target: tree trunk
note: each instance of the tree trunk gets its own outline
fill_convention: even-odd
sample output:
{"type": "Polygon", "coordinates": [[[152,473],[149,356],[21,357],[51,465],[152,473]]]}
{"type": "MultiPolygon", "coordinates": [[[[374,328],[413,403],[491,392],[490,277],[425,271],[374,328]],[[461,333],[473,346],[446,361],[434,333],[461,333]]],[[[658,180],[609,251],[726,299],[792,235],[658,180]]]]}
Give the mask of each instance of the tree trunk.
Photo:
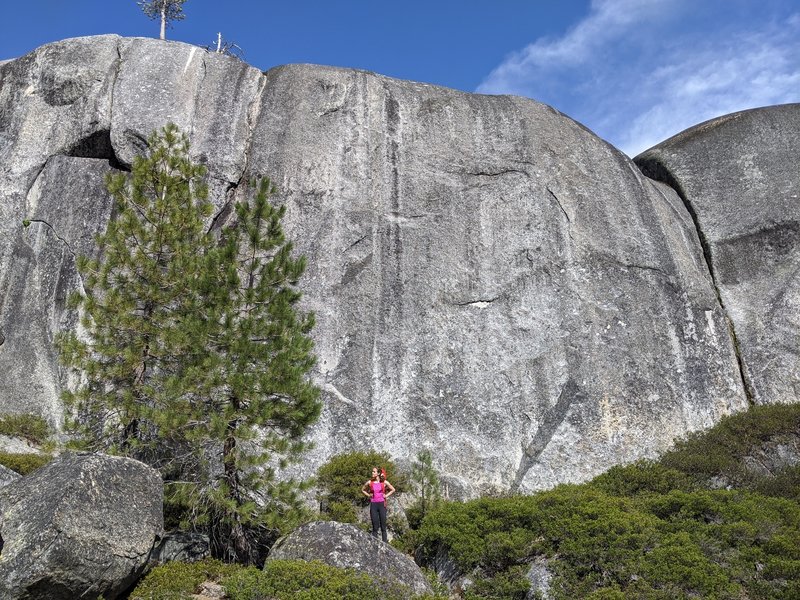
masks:
{"type": "Polygon", "coordinates": [[[166,12],[167,4],[166,0],[163,0],[161,7],[161,18],[160,39],[165,41],[166,17],[166,12]]]}
{"type": "MultiPolygon", "coordinates": [[[[248,565],[256,564],[255,550],[245,528],[242,524],[238,510],[244,502],[242,496],[240,487],[239,470],[235,455],[236,443],[236,435],[238,424],[235,419],[227,424],[227,434],[223,444],[223,458],[224,477],[228,490],[228,499],[233,501],[236,508],[219,516],[223,522],[218,524],[218,529],[227,532],[226,539],[220,543],[225,546],[223,552],[227,558],[232,558],[236,562],[248,565]]],[[[238,398],[233,397],[229,400],[236,410],[240,408],[238,398]]]]}

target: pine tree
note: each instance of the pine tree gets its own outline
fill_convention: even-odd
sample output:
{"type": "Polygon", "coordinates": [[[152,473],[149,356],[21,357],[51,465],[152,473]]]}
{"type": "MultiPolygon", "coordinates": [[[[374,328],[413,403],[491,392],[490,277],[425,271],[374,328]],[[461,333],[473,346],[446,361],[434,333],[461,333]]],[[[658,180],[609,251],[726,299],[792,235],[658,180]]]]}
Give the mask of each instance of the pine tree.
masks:
{"type": "Polygon", "coordinates": [[[219,241],[203,227],[212,210],[202,180],[205,170],[188,159],[188,143],[173,124],[151,137],[149,154],[134,161],[131,175],[109,178],[109,190],[117,202],[118,214],[99,241],[102,254],[100,260],[79,259],[86,290],[74,303],[82,306],[85,335],[64,334],[58,340],[63,362],[83,374],[83,385],[64,396],[74,416],[73,425],[92,447],[136,457],[162,470],[167,506],[180,508],[184,526],[209,531],[214,557],[255,564],[263,553],[263,545],[303,513],[298,483],[276,475],[305,449],[301,434],[319,416],[318,390],[306,378],[315,361],[309,334],[315,319],[297,308],[301,295],[296,285],[305,268],[305,258],[293,258],[293,245],[286,240],[280,223],[286,209],[272,206],[268,198],[274,191],[268,179],[258,182],[255,200],[236,205],[237,223],[224,230],[219,241]]]}
{"type": "Polygon", "coordinates": [[[416,462],[412,463],[411,472],[411,479],[420,496],[419,501],[420,519],[424,517],[427,513],[440,498],[440,485],[438,475],[433,465],[431,451],[425,450],[418,453],[416,462]]]}
{"type": "Polygon", "coordinates": [[[192,421],[199,424],[199,440],[212,440],[221,450],[219,471],[206,490],[197,490],[184,483],[175,487],[176,498],[187,493],[202,495],[209,513],[212,554],[226,560],[252,564],[259,562],[265,540],[274,539],[284,525],[302,515],[302,503],[297,496],[298,486],[294,481],[276,481],[275,471],[297,458],[306,447],[299,436],[320,415],[319,390],[305,378],[314,363],[313,344],[309,336],[315,318],[297,309],[301,294],[295,287],[305,268],[305,257],[292,258],[293,246],[286,240],[281,224],[286,207],[274,208],[268,200],[275,190],[267,178],[255,183],[258,191],[252,203],[239,203],[236,207],[237,224],[225,230],[220,248],[208,255],[204,284],[208,318],[204,317],[206,345],[190,375],[201,390],[202,403],[195,405],[192,421]]]}
{"type": "Polygon", "coordinates": [[[155,456],[167,442],[158,436],[159,424],[175,407],[177,399],[187,396],[182,368],[192,348],[183,320],[197,303],[196,291],[204,255],[213,248],[213,240],[205,233],[204,221],[212,212],[202,180],[206,170],[188,160],[188,140],[171,124],[149,138],[149,155],[135,158],[130,178],[123,174],[109,177],[106,185],[116,204],[116,217],[97,241],[102,253],[99,261],[80,256],[76,265],[84,280],[85,295],[75,294],[72,298],[73,307],[81,306],[85,337],[66,332],[57,339],[63,364],[79,370],[84,381],[76,391],[64,393],[65,404],[75,418],[69,425],[80,433],[91,449],[128,454],[163,468],[167,455],[155,456]]]}
{"type": "Polygon", "coordinates": [[[164,40],[167,26],[169,22],[177,20],[183,20],[185,16],[183,13],[183,5],[187,0],[139,0],[137,3],[145,14],[150,18],[160,20],[160,39],[164,40]]]}

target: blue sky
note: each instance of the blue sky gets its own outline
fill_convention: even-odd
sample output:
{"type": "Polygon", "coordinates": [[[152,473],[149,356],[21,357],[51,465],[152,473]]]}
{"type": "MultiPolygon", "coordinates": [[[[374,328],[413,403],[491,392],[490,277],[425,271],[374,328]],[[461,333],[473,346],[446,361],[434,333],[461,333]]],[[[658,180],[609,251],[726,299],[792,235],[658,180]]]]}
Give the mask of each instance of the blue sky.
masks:
{"type": "MultiPolygon", "coordinates": [[[[390,76],[485,93],[509,93],[527,96],[555,106],[631,156],[700,121],[741,109],[800,100],[800,1],[791,0],[440,0],[388,2],[300,0],[285,2],[262,0],[186,0],[186,20],[174,23],[166,37],[199,45],[212,44],[218,31],[243,49],[245,61],[264,70],[279,64],[304,62],[366,69],[390,76]]],[[[142,13],[134,0],[28,0],[3,3],[0,59],[16,57],[48,42],[70,37],[108,33],[158,37],[158,25],[142,13]]]]}

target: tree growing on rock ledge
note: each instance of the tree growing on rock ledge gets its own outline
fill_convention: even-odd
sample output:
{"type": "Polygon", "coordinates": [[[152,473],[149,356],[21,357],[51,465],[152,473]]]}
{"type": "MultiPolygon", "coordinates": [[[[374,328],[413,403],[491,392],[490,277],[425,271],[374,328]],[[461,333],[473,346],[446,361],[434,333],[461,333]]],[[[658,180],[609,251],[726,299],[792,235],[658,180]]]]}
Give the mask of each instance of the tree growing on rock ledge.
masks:
{"type": "Polygon", "coordinates": [[[184,525],[209,532],[215,557],[246,563],[259,561],[262,541],[275,535],[301,513],[296,482],[276,479],[277,471],[303,452],[302,433],[319,416],[318,390],[306,378],[314,362],[310,334],[314,317],[299,310],[297,283],[305,268],[305,258],[295,258],[280,224],[285,209],[272,206],[268,198],[274,190],[267,179],[258,182],[255,200],[236,205],[236,222],[217,239],[203,226],[212,209],[203,180],[205,170],[188,159],[188,141],[172,124],[150,137],[148,154],[135,160],[131,174],[110,177],[107,185],[117,204],[117,215],[99,241],[101,259],[79,258],[78,268],[83,277],[85,294],[73,296],[73,305],[83,307],[82,324],[86,335],[62,334],[57,340],[63,363],[79,372],[83,384],[64,398],[73,418],[70,424],[90,448],[128,455],[159,468],[165,480],[166,505],[181,508],[184,525]]]}
{"type": "Polygon", "coordinates": [[[139,0],[137,3],[145,14],[150,18],[160,20],[160,39],[164,41],[165,37],[166,28],[169,22],[177,20],[183,20],[185,16],[183,13],[183,5],[187,0],[139,0]]]}

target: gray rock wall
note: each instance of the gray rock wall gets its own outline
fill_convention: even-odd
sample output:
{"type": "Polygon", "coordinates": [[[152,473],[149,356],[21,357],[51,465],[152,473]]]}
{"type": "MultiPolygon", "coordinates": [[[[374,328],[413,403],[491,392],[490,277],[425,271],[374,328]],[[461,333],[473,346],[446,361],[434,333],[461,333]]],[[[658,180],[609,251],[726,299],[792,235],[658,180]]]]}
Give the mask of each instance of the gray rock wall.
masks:
{"type": "Polygon", "coordinates": [[[705,249],[720,296],[734,328],[749,394],[757,404],[797,402],[800,395],[800,199],[800,103],[735,113],[698,125],[641,154],[635,160],[646,173],[669,182],[681,193],[703,233],[705,249]]]}
{"type": "Polygon", "coordinates": [[[709,426],[725,414],[746,408],[747,402],[726,314],[720,304],[692,216],[675,190],[644,177],[631,160],[574,121],[547,106],[523,98],[480,96],[353,70],[303,65],[282,66],[263,74],[238,61],[179,43],[108,36],[59,42],[0,67],[0,207],[5,235],[0,241],[0,325],[7,340],[0,348],[0,371],[15,373],[0,383],[0,410],[36,409],[58,421],[60,378],[50,343],[58,328],[74,326],[53,290],[77,286],[73,257],[59,237],[78,245],[106,226],[109,210],[100,172],[129,164],[151,131],[171,119],[191,135],[194,158],[208,165],[216,206],[247,195],[246,183],[253,175],[269,175],[280,189],[278,201],[287,204],[287,230],[310,263],[303,285],[306,306],[316,312],[317,381],[324,391],[324,414],[312,433],[316,446],[300,470],[309,474],[330,455],[356,448],[387,450],[403,464],[428,447],[453,496],[512,489],[527,491],[591,477],[614,464],[656,454],[686,432],[709,426]],[[43,285],[29,273],[56,273],[63,286],[43,285]],[[37,211],[47,215],[24,230],[19,223],[37,211]],[[25,364],[41,365],[34,375],[25,364]]]}
{"type": "Polygon", "coordinates": [[[316,431],[318,460],[351,447],[378,445],[405,459],[424,447],[431,448],[454,486],[534,489],[591,476],[608,464],[633,459],[670,443],[674,436],[711,424],[721,415],[745,406],[733,350],[690,216],[674,191],[645,179],[626,157],[568,118],[546,106],[522,98],[478,96],[346,70],[293,65],[268,72],[249,170],[272,176],[289,208],[288,220],[302,251],[308,255],[307,300],[318,316],[319,370],[326,394],[326,411],[316,431]]]}

